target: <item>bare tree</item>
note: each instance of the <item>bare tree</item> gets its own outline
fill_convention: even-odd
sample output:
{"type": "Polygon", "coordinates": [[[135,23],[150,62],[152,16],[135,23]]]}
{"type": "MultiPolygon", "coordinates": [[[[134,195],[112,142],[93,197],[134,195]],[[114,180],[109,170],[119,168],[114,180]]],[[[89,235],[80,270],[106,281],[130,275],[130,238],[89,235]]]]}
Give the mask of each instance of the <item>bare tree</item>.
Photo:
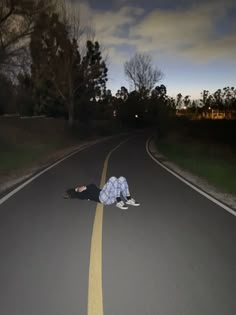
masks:
{"type": "Polygon", "coordinates": [[[34,25],[36,20],[38,16],[43,10],[47,10],[51,9],[54,5],[54,0],[1,0],[0,7],[0,71],[9,71],[21,65],[21,56],[26,52],[26,48],[29,42],[29,37],[33,30],[34,25]]]}
{"type": "Polygon", "coordinates": [[[147,54],[136,53],[129,61],[125,62],[124,67],[125,74],[130,82],[134,89],[140,92],[146,91],[150,92],[156,83],[162,79],[163,75],[163,73],[159,69],[154,67],[153,64],[151,56],[147,54]]]}

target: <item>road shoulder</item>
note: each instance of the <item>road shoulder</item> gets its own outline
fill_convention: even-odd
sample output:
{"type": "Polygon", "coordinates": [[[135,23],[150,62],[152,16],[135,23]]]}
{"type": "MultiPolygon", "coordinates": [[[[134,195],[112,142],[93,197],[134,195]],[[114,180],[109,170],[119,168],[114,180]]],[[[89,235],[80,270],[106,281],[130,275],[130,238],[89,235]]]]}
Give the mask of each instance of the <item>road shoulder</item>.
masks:
{"type": "Polygon", "coordinates": [[[88,146],[101,142],[108,140],[113,137],[116,137],[117,135],[113,136],[109,136],[95,139],[91,140],[83,141],[77,145],[71,146],[70,147],[58,150],[39,160],[34,166],[27,168],[21,169],[17,171],[13,174],[6,174],[0,176],[0,197],[3,197],[16,187],[51,165],[64,158],[88,146]]]}
{"type": "Polygon", "coordinates": [[[224,193],[220,191],[215,187],[211,185],[205,180],[193,174],[188,171],[184,170],[174,163],[168,160],[164,155],[159,152],[154,140],[154,138],[151,138],[149,142],[149,150],[153,157],[154,157],[161,163],[165,166],[173,171],[185,179],[211,196],[230,207],[231,208],[236,212],[236,196],[224,193]]]}

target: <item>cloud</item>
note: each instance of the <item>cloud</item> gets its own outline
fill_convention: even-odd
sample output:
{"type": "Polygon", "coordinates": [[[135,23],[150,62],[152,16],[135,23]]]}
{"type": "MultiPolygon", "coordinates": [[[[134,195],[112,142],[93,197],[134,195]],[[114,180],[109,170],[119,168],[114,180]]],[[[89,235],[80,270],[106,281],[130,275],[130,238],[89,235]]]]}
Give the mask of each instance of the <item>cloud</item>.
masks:
{"type": "Polygon", "coordinates": [[[108,61],[111,61],[112,63],[120,65],[120,64],[124,64],[124,62],[130,58],[130,56],[128,52],[120,49],[121,50],[119,50],[114,47],[110,47],[107,49],[108,55],[108,61]]]}
{"type": "Polygon", "coordinates": [[[127,35],[127,31],[130,27],[136,23],[137,19],[144,11],[142,8],[135,8],[127,6],[120,8],[117,12],[109,11],[94,12],[93,19],[93,24],[95,28],[97,36],[101,38],[104,44],[111,45],[126,44],[128,41],[127,35]]]}
{"type": "MultiPolygon", "coordinates": [[[[235,59],[236,51],[236,38],[235,34],[236,26],[235,22],[231,25],[231,29],[224,33],[220,32],[222,22],[226,20],[229,9],[235,6],[233,0],[225,0],[224,2],[217,0],[199,0],[198,3],[184,0],[178,2],[175,9],[172,7],[159,9],[154,7],[151,11],[145,11],[143,7],[127,5],[128,1],[122,0],[116,1],[111,3],[124,4],[115,10],[98,10],[92,9],[88,2],[73,3],[80,8],[82,22],[86,23],[94,27],[97,38],[101,44],[107,48],[111,61],[117,63],[122,63],[129,58],[131,52],[140,51],[160,56],[167,56],[175,58],[187,58],[196,62],[207,62],[215,58],[224,58],[235,59]]],[[[138,1],[139,5],[141,5],[143,1],[138,1]]],[[[170,3],[166,0],[165,3],[170,3]]]]}
{"type": "Polygon", "coordinates": [[[130,38],[136,37],[140,38],[136,46],[137,50],[158,52],[160,54],[176,55],[191,58],[196,61],[210,60],[210,58],[229,57],[233,57],[236,52],[236,48],[234,34],[219,36],[217,32],[217,22],[223,19],[226,13],[226,11],[219,2],[217,5],[213,6],[206,4],[199,6],[194,6],[188,9],[176,11],[166,10],[156,10],[147,15],[140,23],[137,23],[136,27],[130,30],[130,38]]]}
{"type": "Polygon", "coordinates": [[[76,2],[72,2],[69,0],[66,1],[71,4],[74,9],[71,9],[80,13],[80,20],[83,25],[89,25],[94,29],[96,34],[96,38],[101,40],[103,45],[111,46],[112,45],[119,45],[128,43],[127,32],[131,26],[135,24],[140,16],[144,13],[144,9],[139,7],[123,6],[114,11],[112,10],[98,10],[92,9],[88,2],[84,1],[76,2]]]}

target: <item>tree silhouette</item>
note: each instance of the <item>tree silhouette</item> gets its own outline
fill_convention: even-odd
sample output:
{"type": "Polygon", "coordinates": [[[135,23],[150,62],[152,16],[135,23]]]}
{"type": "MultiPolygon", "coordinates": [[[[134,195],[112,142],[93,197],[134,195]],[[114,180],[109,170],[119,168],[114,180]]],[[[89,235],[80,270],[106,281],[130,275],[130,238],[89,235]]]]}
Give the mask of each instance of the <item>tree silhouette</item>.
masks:
{"type": "Polygon", "coordinates": [[[120,90],[117,91],[116,96],[118,98],[123,99],[121,100],[125,101],[127,100],[129,95],[128,91],[126,87],[122,86],[120,90]]]}
{"type": "Polygon", "coordinates": [[[187,110],[188,106],[189,108],[191,104],[190,98],[190,95],[186,95],[184,98],[183,103],[184,101],[184,105],[187,110]]]}
{"type": "Polygon", "coordinates": [[[167,93],[167,89],[166,89],[165,85],[161,84],[163,85],[157,86],[152,90],[152,97],[159,99],[161,99],[159,98],[163,99],[165,98],[167,93]]]}
{"type": "Polygon", "coordinates": [[[21,66],[21,60],[18,59],[24,54],[28,44],[28,39],[34,28],[35,22],[38,17],[38,15],[45,11],[49,12],[54,6],[53,0],[3,0],[0,4],[0,70],[8,73],[12,71],[21,66]]]}
{"type": "Polygon", "coordinates": [[[178,109],[180,109],[182,105],[182,97],[183,97],[181,93],[179,93],[177,94],[176,107],[178,109]]]}
{"type": "Polygon", "coordinates": [[[130,82],[133,88],[139,92],[143,95],[148,94],[152,89],[156,83],[162,79],[163,75],[163,74],[159,69],[154,67],[153,64],[151,57],[147,54],[136,53],[129,61],[125,62],[124,67],[125,74],[130,82]]]}
{"type": "Polygon", "coordinates": [[[105,63],[102,59],[99,44],[98,42],[87,41],[85,54],[82,58],[78,45],[78,39],[70,37],[68,26],[61,21],[58,14],[55,13],[50,16],[43,13],[36,24],[35,29],[31,37],[31,44],[30,44],[32,60],[32,74],[35,82],[44,80],[52,82],[55,90],[60,98],[64,101],[68,115],[69,125],[73,125],[74,121],[75,107],[75,100],[78,105],[81,94],[88,99],[93,99],[105,91],[107,73],[107,69],[105,63]]]}

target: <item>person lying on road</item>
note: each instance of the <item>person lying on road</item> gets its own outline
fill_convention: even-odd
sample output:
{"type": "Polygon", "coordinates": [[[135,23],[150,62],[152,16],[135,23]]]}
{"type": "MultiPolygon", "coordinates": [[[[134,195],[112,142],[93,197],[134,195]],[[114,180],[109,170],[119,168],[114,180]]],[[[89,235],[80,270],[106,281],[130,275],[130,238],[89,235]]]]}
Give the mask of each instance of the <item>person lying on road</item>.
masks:
{"type": "Polygon", "coordinates": [[[90,184],[86,186],[81,186],[73,188],[67,190],[63,197],[67,199],[72,199],[76,198],[84,200],[90,200],[101,203],[105,205],[110,205],[116,203],[116,206],[121,209],[128,209],[128,205],[137,206],[141,205],[135,201],[131,196],[129,191],[129,187],[126,178],[122,176],[118,178],[112,175],[105,184],[102,189],[98,188],[95,184],[90,184]]]}

